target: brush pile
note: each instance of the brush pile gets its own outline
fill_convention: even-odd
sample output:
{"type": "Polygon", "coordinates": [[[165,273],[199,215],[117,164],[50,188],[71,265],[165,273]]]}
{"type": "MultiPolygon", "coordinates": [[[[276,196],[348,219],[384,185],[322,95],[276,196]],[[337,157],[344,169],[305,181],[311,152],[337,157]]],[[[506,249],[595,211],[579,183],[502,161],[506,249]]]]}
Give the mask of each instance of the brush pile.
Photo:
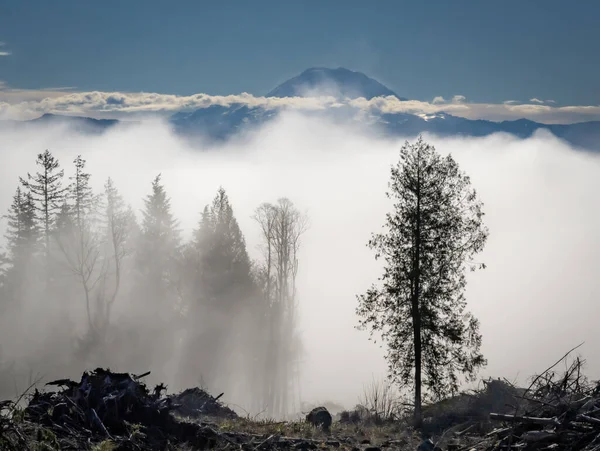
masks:
{"type": "Polygon", "coordinates": [[[178,394],[170,396],[170,400],[177,406],[174,412],[178,415],[182,417],[198,418],[203,417],[213,417],[233,419],[238,416],[233,410],[218,401],[223,396],[223,392],[215,398],[202,389],[196,387],[185,390],[178,394]]]}
{"type": "Polygon", "coordinates": [[[176,395],[164,396],[165,386],[160,384],[150,391],[141,380],[146,374],[137,376],[126,373],[117,373],[99,368],[91,372],[84,372],[79,382],[66,379],[51,382],[46,385],[60,387],[59,391],[34,391],[25,408],[20,407],[20,400],[0,402],[0,451],[41,450],[49,451],[58,450],[128,451],[141,450],[200,450],[209,449],[232,450],[275,450],[333,448],[340,449],[340,442],[286,437],[279,433],[267,435],[224,430],[206,420],[232,421],[238,418],[235,412],[223,405],[215,398],[199,388],[189,389],[176,395]]]}
{"type": "MultiPolygon", "coordinates": [[[[0,416],[0,449],[30,449],[29,440],[33,437],[36,443],[45,443],[44,449],[91,449],[94,444],[109,442],[112,449],[165,449],[170,445],[184,443],[202,449],[214,446],[220,437],[211,427],[200,424],[178,421],[171,413],[182,407],[171,398],[163,396],[164,385],[160,384],[151,391],[139,380],[146,375],[136,376],[125,373],[116,373],[99,368],[91,372],[85,372],[78,383],[67,379],[51,382],[46,385],[61,387],[60,391],[41,392],[36,389],[25,408],[21,410],[16,403],[3,402],[1,406],[3,410],[0,416]]],[[[213,409],[217,400],[212,400],[213,409]]]]}
{"type": "Polygon", "coordinates": [[[577,357],[562,374],[552,370],[556,365],[534,378],[529,388],[515,400],[515,410],[514,414],[498,413],[490,413],[490,420],[500,426],[483,436],[470,436],[465,433],[459,442],[461,446],[454,445],[454,449],[471,449],[491,451],[500,450],[546,450],[585,451],[600,450],[600,384],[588,381],[581,371],[583,362],[577,357]]]}

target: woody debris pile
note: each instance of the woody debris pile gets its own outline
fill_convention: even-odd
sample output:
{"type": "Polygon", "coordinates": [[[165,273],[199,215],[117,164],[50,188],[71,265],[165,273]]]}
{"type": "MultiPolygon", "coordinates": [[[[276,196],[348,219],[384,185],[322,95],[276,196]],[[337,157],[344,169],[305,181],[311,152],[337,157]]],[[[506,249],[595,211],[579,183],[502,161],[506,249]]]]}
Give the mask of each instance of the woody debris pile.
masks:
{"type": "Polygon", "coordinates": [[[563,373],[554,371],[553,367],[534,378],[530,386],[519,395],[515,395],[511,413],[503,413],[493,412],[489,414],[490,424],[495,427],[489,432],[476,431],[475,424],[467,425],[462,431],[455,431],[445,440],[448,450],[483,450],[489,451],[504,450],[548,450],[585,451],[600,450],[600,383],[590,381],[581,373],[583,361],[576,357],[563,373]]]}
{"type": "Polygon", "coordinates": [[[216,433],[208,427],[198,424],[178,421],[171,413],[180,407],[173,399],[162,395],[165,388],[162,384],[150,391],[140,379],[146,375],[136,376],[125,373],[116,373],[99,368],[91,372],[85,372],[78,383],[67,379],[50,382],[46,385],[60,387],[59,391],[35,391],[30,398],[27,406],[22,410],[16,403],[4,402],[0,425],[0,449],[29,449],[30,439],[46,444],[45,449],[90,449],[96,443],[111,442],[112,449],[165,449],[169,444],[186,443],[198,448],[205,448],[215,444],[218,438],[216,433]]]}
{"type": "MultiPolygon", "coordinates": [[[[91,372],[84,372],[79,382],[66,379],[49,382],[47,386],[58,387],[59,391],[34,391],[25,408],[20,407],[19,402],[5,401],[0,403],[0,450],[135,450],[246,449],[251,450],[316,449],[323,441],[300,438],[292,438],[274,434],[266,435],[221,430],[215,423],[207,422],[217,419],[233,420],[237,418],[235,412],[222,404],[215,398],[199,388],[189,389],[176,395],[164,396],[165,386],[160,384],[151,390],[140,380],[149,373],[137,376],[126,373],[117,373],[99,368],[91,372]]],[[[339,448],[340,443],[334,442],[332,446],[339,448]]]]}
{"type": "Polygon", "coordinates": [[[576,357],[563,372],[553,370],[563,359],[535,378],[527,389],[515,387],[506,381],[488,380],[482,390],[457,396],[423,408],[424,424],[419,433],[424,439],[419,439],[407,422],[397,419],[392,422],[372,425],[358,423],[333,422],[330,414],[325,407],[314,408],[302,422],[262,423],[237,417],[236,413],[220,402],[221,395],[214,397],[199,388],[189,389],[177,394],[166,396],[164,384],[150,390],[141,380],[149,373],[138,376],[101,369],[83,373],[80,381],[60,380],[46,384],[53,388],[47,391],[35,391],[29,395],[27,404],[24,408],[19,401],[0,401],[0,450],[189,450],[193,449],[250,450],[312,449],[363,450],[488,451],[530,450],[600,451],[600,383],[589,381],[582,373],[582,361],[576,357]],[[290,434],[302,436],[293,439],[290,434]]]}

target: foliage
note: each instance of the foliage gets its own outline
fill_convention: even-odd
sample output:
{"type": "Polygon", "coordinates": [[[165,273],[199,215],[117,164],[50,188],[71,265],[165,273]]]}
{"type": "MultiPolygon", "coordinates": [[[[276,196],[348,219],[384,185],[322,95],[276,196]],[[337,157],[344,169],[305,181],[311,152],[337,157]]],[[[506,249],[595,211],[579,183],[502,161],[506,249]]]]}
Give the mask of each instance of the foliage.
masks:
{"type": "Polygon", "coordinates": [[[289,199],[282,199],[272,206],[276,219],[270,239],[274,245],[269,277],[264,278],[264,263],[250,260],[243,234],[226,191],[222,186],[202,212],[198,227],[187,244],[183,241],[179,224],[160,173],[152,181],[151,190],[144,199],[139,225],[134,211],[127,204],[112,179],[108,178],[101,193],[93,191],[92,175],[83,156],[77,155],[66,176],[56,155],[47,150],[35,159],[38,172],[21,177],[7,216],[7,246],[0,262],[1,339],[9,340],[7,358],[26,354],[28,359],[15,372],[21,374],[32,364],[51,374],[58,370],[77,371],[87,366],[133,364],[142,371],[152,368],[152,377],[162,381],[168,379],[161,367],[179,351],[175,365],[179,365],[178,383],[182,386],[196,385],[201,379],[256,411],[262,411],[273,401],[270,392],[288,393],[287,381],[294,379],[296,368],[291,365],[273,378],[267,355],[277,348],[279,360],[295,360],[301,347],[294,323],[294,308],[297,301],[295,278],[299,265],[297,253],[305,221],[289,199]],[[40,329],[34,334],[26,334],[29,327],[40,329]],[[276,332],[268,333],[270,323],[276,332]],[[264,290],[267,279],[271,289],[264,290]],[[277,383],[273,390],[267,385],[277,383]]]}
{"type": "Polygon", "coordinates": [[[50,252],[49,246],[50,240],[50,235],[58,213],[62,207],[69,187],[63,187],[62,182],[64,175],[64,170],[60,168],[60,163],[49,150],[46,150],[37,156],[36,163],[42,169],[33,175],[27,173],[27,179],[20,177],[21,184],[30,192],[34,203],[35,209],[40,216],[39,218],[41,222],[46,243],[46,255],[50,252]]]}
{"type": "Polygon", "coordinates": [[[385,266],[378,286],[372,286],[365,294],[358,296],[357,314],[360,318],[360,327],[370,329],[372,334],[380,334],[387,345],[387,358],[390,378],[402,386],[414,386],[416,422],[420,422],[421,386],[425,388],[426,394],[438,399],[458,391],[460,373],[472,381],[478,369],[486,363],[480,351],[481,339],[478,320],[465,310],[466,268],[475,269],[472,257],[483,249],[488,233],[482,221],[483,216],[482,205],[471,186],[469,177],[462,173],[451,155],[443,157],[420,137],[415,144],[406,143],[401,149],[399,162],[391,168],[391,178],[387,195],[393,202],[393,211],[387,214],[384,233],[374,234],[368,244],[375,252],[375,258],[384,260],[385,266]]]}

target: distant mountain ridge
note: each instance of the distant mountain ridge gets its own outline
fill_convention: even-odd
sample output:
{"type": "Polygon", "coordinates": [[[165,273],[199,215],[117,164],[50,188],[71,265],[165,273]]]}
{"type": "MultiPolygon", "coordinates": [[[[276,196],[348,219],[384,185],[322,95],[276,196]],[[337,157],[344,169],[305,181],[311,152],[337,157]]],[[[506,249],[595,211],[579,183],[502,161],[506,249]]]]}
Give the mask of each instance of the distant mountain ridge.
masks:
{"type": "MultiPolygon", "coordinates": [[[[371,110],[367,113],[351,106],[345,106],[307,113],[319,117],[331,118],[336,122],[349,124],[355,127],[366,127],[386,136],[414,137],[420,133],[430,133],[442,136],[465,136],[480,137],[502,132],[526,139],[538,130],[546,130],[572,144],[588,150],[600,151],[600,121],[566,124],[544,124],[525,119],[499,122],[467,119],[440,112],[432,115],[418,115],[406,113],[384,113],[371,110]]],[[[223,141],[246,131],[254,130],[277,117],[281,110],[236,103],[228,106],[215,105],[190,111],[181,111],[170,116],[169,123],[177,134],[186,137],[200,136],[217,141],[223,141]]],[[[348,97],[358,96],[368,98],[391,95],[403,100],[387,87],[363,74],[343,69],[312,68],[283,83],[269,93],[267,97],[286,97],[329,93],[337,97],[343,96],[348,97]]],[[[0,121],[0,124],[17,124],[22,127],[31,124],[66,123],[81,131],[100,133],[120,123],[118,120],[97,119],[47,114],[31,121],[0,121]]]]}
{"type": "Polygon", "coordinates": [[[12,120],[0,121],[0,123],[6,126],[27,127],[33,125],[66,125],[77,131],[81,132],[99,134],[120,123],[118,119],[98,119],[87,117],[59,115],[47,113],[37,118],[26,121],[20,121],[12,120]]]}

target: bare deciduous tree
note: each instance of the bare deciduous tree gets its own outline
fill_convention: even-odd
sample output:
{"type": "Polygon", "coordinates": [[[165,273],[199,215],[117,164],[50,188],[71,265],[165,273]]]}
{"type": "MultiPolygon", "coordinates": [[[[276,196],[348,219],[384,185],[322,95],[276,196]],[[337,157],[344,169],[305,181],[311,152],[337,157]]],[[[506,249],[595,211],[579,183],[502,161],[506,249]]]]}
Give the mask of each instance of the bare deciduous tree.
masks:
{"type": "Polygon", "coordinates": [[[300,247],[300,239],[308,226],[308,218],[296,208],[288,198],[280,198],[276,204],[265,203],[257,208],[254,217],[261,229],[263,251],[265,259],[263,271],[265,275],[265,296],[269,306],[269,332],[266,363],[265,396],[270,416],[285,417],[294,406],[290,404],[290,396],[298,388],[297,359],[301,348],[296,328],[297,291],[296,280],[299,264],[298,254],[300,247]]]}

